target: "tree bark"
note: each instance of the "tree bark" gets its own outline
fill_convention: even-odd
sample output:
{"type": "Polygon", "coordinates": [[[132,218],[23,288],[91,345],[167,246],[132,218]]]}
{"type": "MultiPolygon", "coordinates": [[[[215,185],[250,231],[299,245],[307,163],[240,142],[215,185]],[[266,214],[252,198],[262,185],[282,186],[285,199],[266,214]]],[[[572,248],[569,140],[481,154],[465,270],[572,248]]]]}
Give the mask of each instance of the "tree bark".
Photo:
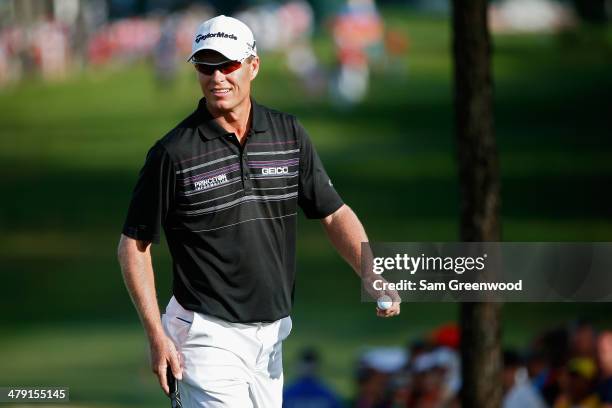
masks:
{"type": "MultiPolygon", "coordinates": [[[[498,158],[493,122],[493,87],[490,62],[491,46],[487,23],[487,0],[453,0],[453,30],[455,127],[459,172],[461,220],[460,235],[462,241],[500,241],[500,188],[498,158]]],[[[462,406],[472,408],[501,407],[502,393],[501,383],[500,314],[500,303],[467,302],[461,304],[461,314],[460,323],[462,336],[461,343],[463,387],[462,392],[462,406]]]]}

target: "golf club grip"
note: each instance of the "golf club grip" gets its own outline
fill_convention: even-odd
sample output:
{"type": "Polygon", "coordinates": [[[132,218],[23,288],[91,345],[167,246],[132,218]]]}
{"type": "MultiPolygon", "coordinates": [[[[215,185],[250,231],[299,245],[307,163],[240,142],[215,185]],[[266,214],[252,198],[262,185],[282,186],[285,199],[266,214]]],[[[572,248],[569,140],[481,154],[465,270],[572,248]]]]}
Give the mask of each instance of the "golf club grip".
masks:
{"type": "Polygon", "coordinates": [[[169,366],[166,374],[167,383],[169,388],[169,397],[171,401],[171,408],[181,408],[182,406],[178,390],[178,385],[176,380],[169,366]]]}
{"type": "Polygon", "coordinates": [[[169,366],[167,369],[166,376],[167,382],[169,389],[169,393],[171,394],[175,391],[176,385],[176,380],[169,366]]]}

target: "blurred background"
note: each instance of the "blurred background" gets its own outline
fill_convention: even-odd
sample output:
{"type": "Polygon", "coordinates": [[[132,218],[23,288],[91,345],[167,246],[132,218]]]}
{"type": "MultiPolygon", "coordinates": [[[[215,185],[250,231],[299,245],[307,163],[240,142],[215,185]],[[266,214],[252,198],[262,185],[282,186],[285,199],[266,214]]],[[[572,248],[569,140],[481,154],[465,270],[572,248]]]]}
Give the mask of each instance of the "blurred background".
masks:
{"type": "MultiPolygon", "coordinates": [[[[116,258],[116,247],[132,189],[148,148],[195,108],[200,94],[193,68],[185,62],[196,26],[208,17],[222,13],[243,19],[255,32],[262,64],[253,92],[259,103],[298,115],[313,138],[337,189],[362,219],[372,241],[454,241],[458,239],[459,197],[453,129],[450,6],[448,0],[327,1],[47,0],[0,0],[0,203],[0,386],[70,386],[71,407],[150,407],[168,404],[149,368],[146,339],[122,281],[116,258]]],[[[503,0],[489,3],[489,19],[493,40],[496,130],[501,160],[503,240],[509,241],[612,241],[612,1],[503,0]]],[[[293,333],[284,344],[288,407],[425,407],[456,406],[461,383],[457,350],[460,339],[457,304],[404,303],[400,317],[386,320],[376,318],[373,304],[360,303],[360,282],[330,247],[318,223],[300,219],[298,271],[293,333]]],[[[612,401],[612,312],[608,303],[505,304],[503,311],[504,389],[508,406],[596,406],[596,399],[612,401]]],[[[164,244],[154,249],[159,301],[163,307],[170,297],[171,263],[164,244]]]]}

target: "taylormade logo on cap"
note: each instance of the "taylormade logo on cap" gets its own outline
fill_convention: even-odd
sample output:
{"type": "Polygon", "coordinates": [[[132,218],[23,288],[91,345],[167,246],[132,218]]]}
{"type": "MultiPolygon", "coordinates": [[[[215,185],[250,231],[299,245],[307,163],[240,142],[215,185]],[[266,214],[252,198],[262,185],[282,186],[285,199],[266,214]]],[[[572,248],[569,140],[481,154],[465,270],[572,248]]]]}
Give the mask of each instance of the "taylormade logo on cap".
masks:
{"type": "Polygon", "coordinates": [[[195,54],[199,51],[207,49],[217,51],[228,59],[241,62],[250,56],[257,55],[255,39],[251,31],[248,26],[242,22],[234,18],[221,15],[206,21],[199,26],[195,35],[192,47],[192,52],[188,60],[191,62],[195,54]]]}
{"type": "Polygon", "coordinates": [[[208,38],[213,37],[218,37],[229,38],[235,40],[239,39],[235,36],[236,35],[219,32],[215,33],[209,33],[205,35],[197,35],[195,41],[197,43],[208,38]]]}

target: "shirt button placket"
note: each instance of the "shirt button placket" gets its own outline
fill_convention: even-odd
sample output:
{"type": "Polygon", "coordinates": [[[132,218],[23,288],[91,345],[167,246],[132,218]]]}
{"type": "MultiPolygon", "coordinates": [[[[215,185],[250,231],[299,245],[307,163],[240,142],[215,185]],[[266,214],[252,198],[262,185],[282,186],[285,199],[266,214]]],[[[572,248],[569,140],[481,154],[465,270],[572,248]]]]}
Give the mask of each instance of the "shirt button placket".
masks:
{"type": "Polygon", "coordinates": [[[250,173],[248,165],[248,156],[247,152],[246,147],[242,151],[241,156],[242,178],[243,186],[245,194],[251,192],[252,186],[250,173]]]}

